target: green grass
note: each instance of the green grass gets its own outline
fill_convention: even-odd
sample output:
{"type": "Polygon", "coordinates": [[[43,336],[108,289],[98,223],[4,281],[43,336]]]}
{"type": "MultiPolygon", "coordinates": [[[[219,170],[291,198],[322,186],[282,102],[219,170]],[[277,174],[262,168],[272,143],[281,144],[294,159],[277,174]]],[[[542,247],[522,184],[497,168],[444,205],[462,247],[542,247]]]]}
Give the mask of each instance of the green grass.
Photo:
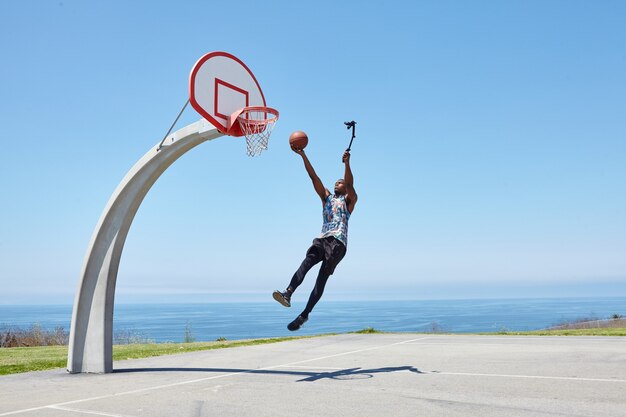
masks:
{"type": "MultiPolygon", "coordinates": [[[[585,329],[544,330],[526,331],[509,331],[505,329],[497,332],[475,333],[463,333],[463,335],[473,334],[493,336],[493,335],[530,336],[626,336],[626,328],[587,328],[585,329]]],[[[380,331],[370,327],[350,333],[363,334],[378,334],[391,333],[389,332],[380,331]]],[[[424,334],[454,334],[456,333],[434,332],[424,334]]]]}
{"type": "MultiPolygon", "coordinates": [[[[314,336],[301,336],[299,337],[289,337],[231,341],[202,342],[186,343],[160,343],[117,345],[113,345],[113,360],[135,359],[195,351],[267,344],[305,338],[316,337],[314,336]]],[[[0,348],[0,375],[60,368],[65,368],[67,363],[68,346],[42,346],[35,347],[0,348]]]]}
{"type": "Polygon", "coordinates": [[[496,333],[479,333],[485,335],[518,335],[541,336],[626,336],[626,328],[594,328],[590,329],[577,329],[555,330],[545,330],[527,331],[521,332],[504,330],[496,333]]]}
{"type": "Polygon", "coordinates": [[[39,347],[27,347],[5,348],[0,348],[0,375],[17,373],[41,370],[65,367],[67,362],[67,354],[68,350],[67,346],[43,346],[39,347]]]}
{"type": "Polygon", "coordinates": [[[377,330],[371,327],[368,327],[358,331],[352,332],[350,333],[363,334],[377,334],[384,333],[384,332],[377,330]]]}
{"type": "MultiPolygon", "coordinates": [[[[267,344],[299,339],[325,336],[333,334],[325,335],[289,337],[231,341],[202,342],[186,343],[160,343],[117,345],[113,345],[113,360],[135,359],[195,351],[267,344]]],[[[40,347],[0,348],[0,375],[4,375],[17,373],[66,367],[68,350],[67,346],[44,346],[40,347]]],[[[492,333],[479,333],[485,335],[571,336],[626,336],[626,328],[596,328],[592,329],[542,330],[522,332],[504,331],[492,333]]],[[[383,332],[370,327],[352,333],[361,334],[379,334],[383,332]]]]}

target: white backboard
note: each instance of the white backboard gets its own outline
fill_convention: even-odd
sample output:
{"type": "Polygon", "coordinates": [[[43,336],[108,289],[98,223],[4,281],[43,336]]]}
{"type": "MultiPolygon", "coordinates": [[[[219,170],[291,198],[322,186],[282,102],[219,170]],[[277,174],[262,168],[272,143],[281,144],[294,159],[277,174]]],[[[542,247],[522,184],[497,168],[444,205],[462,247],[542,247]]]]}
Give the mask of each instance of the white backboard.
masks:
{"type": "Polygon", "coordinates": [[[266,106],[264,95],[255,77],[248,67],[240,60],[231,54],[224,52],[211,52],[200,58],[193,68],[190,75],[190,102],[196,111],[223,133],[239,137],[242,133],[234,126],[232,130],[229,121],[232,113],[244,107],[255,106],[266,106]]]}

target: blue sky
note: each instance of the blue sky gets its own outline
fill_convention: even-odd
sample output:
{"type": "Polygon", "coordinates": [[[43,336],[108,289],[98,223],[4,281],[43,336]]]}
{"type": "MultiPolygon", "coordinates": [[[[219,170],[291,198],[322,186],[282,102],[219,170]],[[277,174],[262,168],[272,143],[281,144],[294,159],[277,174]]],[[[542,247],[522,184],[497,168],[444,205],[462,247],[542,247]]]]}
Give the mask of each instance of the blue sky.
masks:
{"type": "MultiPolygon", "coordinates": [[[[306,130],[310,139],[307,154],[327,187],[344,174],[340,158],[351,137],[342,122],[353,119],[358,122],[352,162],[359,202],[351,219],[349,252],[328,284],[325,299],[409,299],[626,295],[626,49],[625,2],[616,1],[485,1],[260,3],[75,1],[3,1],[0,31],[0,116],[3,128],[0,173],[0,303],[72,303],[90,236],[109,197],[131,166],[162,138],[187,98],[189,70],[208,51],[228,51],[243,60],[257,76],[269,105],[282,112],[267,152],[258,158],[247,158],[242,139],[224,137],[199,146],[172,165],[150,191],[138,212],[127,239],[117,280],[117,302],[264,300],[275,289],[284,288],[321,225],[321,206],[298,156],[290,151],[286,139],[293,130],[306,130]]],[[[181,128],[200,118],[190,107],[175,127],[181,128]]],[[[305,298],[315,281],[312,271],[301,290],[305,298]]]]}

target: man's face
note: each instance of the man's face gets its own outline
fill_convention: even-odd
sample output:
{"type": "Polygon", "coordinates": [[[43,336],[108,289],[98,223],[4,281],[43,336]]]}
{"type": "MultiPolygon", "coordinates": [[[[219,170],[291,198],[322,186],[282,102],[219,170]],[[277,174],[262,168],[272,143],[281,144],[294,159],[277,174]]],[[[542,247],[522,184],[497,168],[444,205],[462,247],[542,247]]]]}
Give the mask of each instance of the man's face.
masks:
{"type": "Polygon", "coordinates": [[[338,195],[342,195],[346,193],[346,189],[345,184],[343,179],[340,179],[336,181],[334,188],[334,194],[338,195]]]}

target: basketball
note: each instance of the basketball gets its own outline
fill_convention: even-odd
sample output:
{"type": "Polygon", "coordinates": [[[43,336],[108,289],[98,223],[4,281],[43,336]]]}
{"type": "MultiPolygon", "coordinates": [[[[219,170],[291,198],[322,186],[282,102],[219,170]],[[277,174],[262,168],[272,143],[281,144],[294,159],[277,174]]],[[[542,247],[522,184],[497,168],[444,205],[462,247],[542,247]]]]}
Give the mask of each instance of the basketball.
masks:
{"type": "Polygon", "coordinates": [[[308,137],[305,132],[301,131],[295,131],[290,135],[289,140],[289,144],[294,148],[299,149],[303,149],[307,146],[308,142],[308,137]]]}

